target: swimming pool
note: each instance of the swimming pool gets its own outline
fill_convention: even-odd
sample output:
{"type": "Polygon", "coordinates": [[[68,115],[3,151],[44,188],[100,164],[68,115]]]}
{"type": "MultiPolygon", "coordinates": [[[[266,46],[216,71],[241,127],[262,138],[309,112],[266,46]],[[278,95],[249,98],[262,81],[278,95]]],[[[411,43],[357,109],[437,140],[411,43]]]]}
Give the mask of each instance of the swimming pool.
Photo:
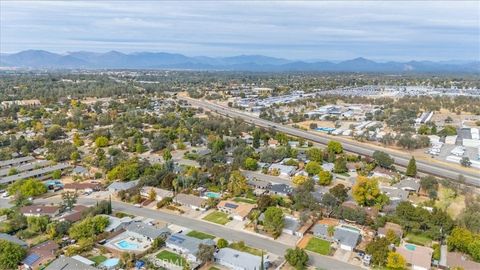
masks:
{"type": "Polygon", "coordinates": [[[99,266],[106,267],[108,269],[112,268],[118,265],[120,260],[117,258],[111,258],[106,260],[99,266]]]}
{"type": "Polygon", "coordinates": [[[137,250],[139,249],[139,245],[135,243],[133,243],[125,239],[120,241],[115,244],[117,246],[121,249],[126,250],[137,250]]]}
{"type": "Polygon", "coordinates": [[[211,191],[205,193],[205,195],[206,197],[211,198],[212,198],[216,199],[221,197],[221,194],[216,192],[209,192],[211,191]]]}
{"type": "Polygon", "coordinates": [[[405,248],[411,251],[415,251],[416,250],[416,246],[412,244],[405,244],[405,248]]]}

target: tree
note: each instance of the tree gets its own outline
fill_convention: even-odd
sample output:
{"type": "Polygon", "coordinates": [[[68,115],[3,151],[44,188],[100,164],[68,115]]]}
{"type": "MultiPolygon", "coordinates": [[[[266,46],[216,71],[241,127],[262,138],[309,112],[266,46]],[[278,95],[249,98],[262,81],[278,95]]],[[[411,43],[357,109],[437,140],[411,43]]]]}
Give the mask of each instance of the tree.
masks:
{"type": "Polygon", "coordinates": [[[198,246],[198,250],[196,256],[200,261],[204,263],[208,262],[213,261],[214,256],[215,248],[213,245],[201,244],[198,246]]]}
{"type": "Polygon", "coordinates": [[[406,173],[406,175],[411,177],[415,177],[417,173],[416,161],[414,157],[412,156],[407,166],[406,173]]]}
{"type": "Polygon", "coordinates": [[[83,145],[84,145],[84,141],[83,141],[78,133],[74,133],[72,141],[74,146],[79,147],[83,145]]]}
{"type": "Polygon", "coordinates": [[[107,137],[103,136],[100,136],[95,139],[95,143],[96,147],[100,148],[108,146],[109,140],[107,137]]]}
{"type": "Polygon", "coordinates": [[[253,171],[257,170],[258,166],[257,160],[254,159],[250,157],[249,157],[245,159],[244,164],[244,168],[247,170],[253,171]]]}
{"type": "Polygon", "coordinates": [[[257,198],[257,207],[261,212],[265,211],[268,207],[276,205],[275,204],[275,202],[270,195],[264,194],[257,198]]]}
{"type": "Polygon", "coordinates": [[[371,255],[371,262],[372,264],[377,266],[381,266],[385,265],[387,259],[389,254],[389,243],[387,239],[385,238],[380,237],[375,239],[366,245],[366,253],[371,255]]]}
{"type": "Polygon", "coordinates": [[[66,191],[61,194],[62,200],[62,206],[69,211],[71,210],[77,201],[78,195],[76,192],[70,191],[66,191]]]}
{"type": "Polygon", "coordinates": [[[69,230],[69,236],[72,238],[77,240],[82,239],[86,239],[91,238],[100,233],[102,233],[109,223],[108,217],[102,216],[95,216],[93,217],[88,217],[84,219],[80,222],[75,223],[69,230]]]}
{"type": "Polygon", "coordinates": [[[390,244],[397,244],[399,241],[400,240],[396,233],[393,230],[389,229],[388,229],[385,236],[387,240],[388,240],[390,244]]]}
{"type": "Polygon", "coordinates": [[[333,171],[336,173],[344,173],[348,171],[346,159],[342,156],[340,156],[335,160],[334,167],[333,171]]]}
{"type": "Polygon", "coordinates": [[[308,177],[304,175],[297,175],[292,178],[292,183],[298,186],[298,185],[302,185],[304,183],[308,180],[308,177]]]}
{"type": "Polygon", "coordinates": [[[61,170],[57,170],[52,173],[52,178],[55,179],[60,179],[62,175],[62,171],[61,170]]]}
{"type": "Polygon", "coordinates": [[[313,147],[306,151],[307,158],[311,161],[314,161],[318,163],[321,163],[323,159],[323,154],[322,150],[318,148],[313,147]]]}
{"type": "Polygon", "coordinates": [[[329,190],[329,191],[333,196],[341,202],[344,202],[348,197],[348,189],[342,184],[338,184],[329,190]]]}
{"type": "Polygon", "coordinates": [[[307,264],[309,259],[307,253],[302,249],[297,247],[294,249],[289,249],[286,251],[285,258],[288,263],[293,267],[298,270],[301,270],[306,269],[307,264]]]}
{"type": "Polygon", "coordinates": [[[156,191],[152,188],[151,188],[148,194],[148,196],[149,200],[153,200],[152,201],[156,200],[157,195],[156,191]]]}
{"type": "Polygon", "coordinates": [[[390,157],[390,155],[382,151],[380,151],[376,150],[373,154],[372,156],[375,161],[376,164],[382,167],[387,168],[391,168],[394,162],[394,159],[390,157]]]}
{"type": "Polygon", "coordinates": [[[321,185],[326,186],[331,184],[333,177],[333,175],[328,171],[322,171],[318,173],[319,178],[318,182],[320,186],[321,185]]]}
{"type": "Polygon", "coordinates": [[[237,171],[232,171],[231,176],[230,174],[229,182],[227,186],[228,190],[235,196],[241,195],[241,194],[246,192],[248,189],[247,179],[242,175],[240,171],[236,170],[237,171]]]}
{"type": "Polygon", "coordinates": [[[461,161],[460,159],[460,164],[465,167],[470,167],[472,163],[471,162],[469,158],[470,157],[462,157],[461,161]]]}
{"type": "Polygon", "coordinates": [[[45,232],[47,228],[47,226],[49,222],[49,218],[46,216],[38,216],[40,217],[32,216],[28,216],[27,219],[28,229],[33,232],[38,233],[45,232]]]}
{"type": "Polygon", "coordinates": [[[78,151],[75,151],[71,153],[70,158],[71,160],[75,162],[79,160],[80,159],[80,155],[78,151]]]}
{"type": "Polygon", "coordinates": [[[222,238],[220,238],[219,240],[218,238],[217,244],[217,248],[222,249],[220,248],[224,248],[228,246],[228,241],[222,238]]]}
{"type": "Polygon", "coordinates": [[[25,256],[26,254],[26,250],[24,249],[19,245],[6,240],[0,239],[0,269],[17,269],[18,265],[25,256]]]}
{"type": "Polygon", "coordinates": [[[172,155],[170,150],[169,149],[165,149],[162,156],[163,156],[163,159],[164,161],[168,161],[172,159],[172,155]]]}
{"type": "Polygon", "coordinates": [[[321,165],[317,162],[315,161],[309,161],[306,165],[305,167],[305,171],[311,176],[311,175],[315,175],[319,174],[322,170],[322,169],[321,165]]]}
{"type": "Polygon", "coordinates": [[[376,179],[370,179],[364,176],[358,176],[355,184],[352,188],[352,195],[353,197],[359,205],[364,206],[382,205],[385,201],[385,196],[380,190],[376,179]]]}
{"type": "Polygon", "coordinates": [[[265,230],[271,234],[275,238],[276,238],[281,235],[284,225],[284,216],[283,212],[280,208],[274,207],[268,207],[264,214],[265,216],[263,223],[265,230]]]}
{"type": "Polygon", "coordinates": [[[333,152],[331,153],[339,154],[343,152],[343,147],[341,143],[336,141],[329,141],[327,148],[328,152],[333,152]]]}
{"type": "Polygon", "coordinates": [[[406,269],[406,261],[404,257],[400,254],[396,252],[389,252],[386,265],[389,269],[398,270],[406,269]]]}
{"type": "Polygon", "coordinates": [[[45,185],[41,182],[35,179],[26,179],[18,181],[17,181],[12,184],[8,187],[8,190],[9,194],[17,195],[21,197],[21,198],[25,198],[37,196],[47,192],[47,189],[45,185]]]}
{"type": "Polygon", "coordinates": [[[50,140],[56,140],[64,136],[65,134],[61,127],[58,125],[51,125],[53,126],[49,127],[45,133],[45,137],[50,140]]]}

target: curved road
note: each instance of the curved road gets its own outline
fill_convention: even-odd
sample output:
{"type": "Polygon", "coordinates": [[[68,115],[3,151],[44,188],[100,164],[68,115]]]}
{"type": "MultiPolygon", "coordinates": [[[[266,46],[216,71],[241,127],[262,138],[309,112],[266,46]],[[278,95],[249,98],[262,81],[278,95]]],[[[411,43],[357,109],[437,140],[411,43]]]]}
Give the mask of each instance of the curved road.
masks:
{"type": "MultiPolygon", "coordinates": [[[[282,256],[288,248],[292,247],[264,236],[253,233],[232,229],[221,225],[179,215],[160,211],[146,208],[138,208],[131,204],[116,201],[112,201],[112,207],[114,210],[124,212],[132,215],[144,217],[162,221],[195,230],[201,231],[231,241],[243,241],[248,245],[265,250],[276,255],[282,256]]],[[[309,252],[310,264],[321,269],[330,269],[335,270],[339,269],[346,270],[358,270],[362,268],[336,260],[330,257],[324,256],[309,252]]],[[[79,198],[78,203],[86,205],[93,205],[101,199],[91,198],[79,198]]],[[[37,199],[35,202],[40,203],[58,203],[62,200],[58,198],[37,199]]],[[[2,200],[0,200],[0,206],[3,205],[2,200]]],[[[4,205],[8,205],[5,201],[4,205]]]]}
{"type": "MultiPolygon", "coordinates": [[[[240,118],[249,123],[266,128],[273,128],[282,132],[318,143],[325,145],[332,139],[328,137],[302,130],[269,121],[252,116],[240,111],[204,100],[199,100],[180,96],[177,98],[185,100],[195,106],[210,110],[222,115],[235,118],[240,118]]],[[[416,160],[417,169],[421,172],[451,179],[456,181],[461,174],[465,177],[466,183],[480,187],[480,172],[474,173],[468,169],[454,168],[448,168],[442,164],[430,163],[420,160],[416,160]]],[[[373,152],[378,149],[373,149],[373,146],[366,145],[359,143],[355,143],[337,136],[334,140],[341,142],[345,150],[351,152],[366,156],[372,156],[373,152]]],[[[395,164],[406,167],[411,156],[386,149],[380,149],[394,158],[395,164]]]]}

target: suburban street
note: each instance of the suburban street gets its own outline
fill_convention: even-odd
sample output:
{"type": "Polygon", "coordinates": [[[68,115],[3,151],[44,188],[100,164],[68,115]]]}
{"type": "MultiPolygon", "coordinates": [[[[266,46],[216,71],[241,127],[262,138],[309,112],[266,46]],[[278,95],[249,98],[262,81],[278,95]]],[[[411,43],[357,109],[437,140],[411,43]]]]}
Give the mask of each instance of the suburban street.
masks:
{"type": "MultiPolygon", "coordinates": [[[[112,201],[112,206],[115,211],[119,211],[134,215],[158,220],[214,235],[232,241],[243,241],[248,245],[264,250],[282,257],[286,250],[291,247],[269,238],[252,233],[236,230],[212,223],[175,214],[144,208],[138,208],[133,205],[116,201],[112,201]]],[[[310,264],[322,269],[340,269],[345,270],[362,269],[362,268],[339,261],[332,258],[309,252],[310,264]]],[[[86,205],[93,205],[100,199],[88,198],[79,198],[78,203],[86,205]]],[[[41,199],[36,200],[37,203],[59,203],[61,198],[57,198],[41,199]]],[[[7,205],[6,200],[0,200],[0,205],[7,205]]]]}
{"type": "MultiPolygon", "coordinates": [[[[210,110],[225,116],[235,118],[240,118],[249,123],[266,128],[273,128],[282,132],[318,143],[325,145],[332,139],[317,133],[313,133],[277,123],[261,119],[231,108],[203,100],[199,100],[182,96],[177,97],[186,100],[195,106],[210,110]]],[[[429,163],[419,159],[415,162],[419,171],[443,177],[449,178],[456,181],[460,175],[464,175],[466,183],[471,184],[476,186],[480,186],[480,173],[467,168],[449,168],[442,164],[429,163]]],[[[375,150],[380,150],[385,152],[394,158],[395,164],[406,167],[410,159],[410,155],[406,154],[401,154],[397,152],[382,148],[375,149],[376,147],[369,145],[363,145],[360,143],[353,143],[341,137],[335,137],[335,140],[341,142],[345,150],[351,152],[367,156],[371,156],[375,150]]]]}

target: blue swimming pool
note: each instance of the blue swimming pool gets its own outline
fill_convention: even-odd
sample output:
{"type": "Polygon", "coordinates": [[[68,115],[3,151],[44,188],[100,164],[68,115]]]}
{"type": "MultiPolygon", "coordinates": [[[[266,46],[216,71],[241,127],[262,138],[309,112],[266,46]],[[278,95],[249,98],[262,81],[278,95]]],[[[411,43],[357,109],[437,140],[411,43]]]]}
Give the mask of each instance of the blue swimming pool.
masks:
{"type": "Polygon", "coordinates": [[[104,267],[108,269],[112,268],[118,265],[120,260],[117,258],[111,258],[106,260],[99,265],[102,267],[104,267]]]}
{"type": "Polygon", "coordinates": [[[415,251],[416,250],[416,246],[412,244],[405,244],[405,248],[411,251],[415,251]]]}
{"type": "Polygon", "coordinates": [[[211,191],[205,193],[205,195],[206,197],[211,198],[212,198],[216,199],[221,197],[221,194],[216,192],[209,192],[211,191]]]}
{"type": "Polygon", "coordinates": [[[133,243],[125,239],[116,243],[116,244],[120,249],[127,250],[137,250],[139,249],[139,245],[135,243],[133,243]]]}

